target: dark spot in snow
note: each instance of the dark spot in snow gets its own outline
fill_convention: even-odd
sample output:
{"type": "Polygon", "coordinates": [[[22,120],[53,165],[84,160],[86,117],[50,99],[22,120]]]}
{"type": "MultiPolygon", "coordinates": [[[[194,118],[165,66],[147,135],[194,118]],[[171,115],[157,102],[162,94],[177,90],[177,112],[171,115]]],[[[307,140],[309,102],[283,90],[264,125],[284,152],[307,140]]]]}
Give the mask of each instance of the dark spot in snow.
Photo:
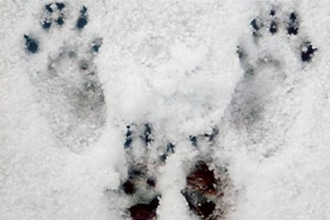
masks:
{"type": "Polygon", "coordinates": [[[273,8],[270,12],[271,17],[272,16],[275,16],[276,14],[276,12],[273,8]]]}
{"type": "Polygon", "coordinates": [[[97,53],[99,52],[99,48],[100,48],[103,42],[103,39],[101,38],[97,38],[92,42],[91,47],[91,49],[93,53],[97,53]]]}
{"type": "Polygon", "coordinates": [[[189,136],[189,138],[191,142],[194,147],[197,147],[197,137],[195,136],[189,136]]]}
{"type": "Polygon", "coordinates": [[[58,9],[61,10],[65,7],[65,4],[61,2],[57,2],[55,3],[58,9]]]}
{"type": "Polygon", "coordinates": [[[124,191],[127,195],[131,195],[135,193],[136,191],[134,183],[130,180],[128,180],[122,184],[122,187],[124,191]]]}
{"type": "Polygon", "coordinates": [[[151,127],[149,123],[146,123],[144,126],[144,132],[142,136],[141,137],[144,142],[146,146],[150,145],[153,140],[152,138],[152,134],[151,127]]]}
{"type": "Polygon", "coordinates": [[[78,29],[82,29],[83,28],[87,25],[88,21],[86,16],[82,16],[78,18],[77,25],[76,25],[78,29]]]}
{"type": "Polygon", "coordinates": [[[124,145],[125,148],[129,148],[131,146],[132,140],[132,133],[130,129],[130,126],[127,126],[127,131],[125,137],[126,135],[126,139],[124,145]]]}
{"type": "Polygon", "coordinates": [[[156,181],[154,179],[150,178],[149,178],[146,183],[149,184],[147,185],[153,188],[156,186],[156,181]]]}
{"type": "Polygon", "coordinates": [[[174,145],[171,143],[170,143],[166,146],[166,150],[165,153],[160,156],[160,160],[163,162],[165,162],[167,158],[169,155],[174,153],[175,145],[174,145]]]}
{"type": "Polygon", "coordinates": [[[26,49],[31,53],[36,53],[38,51],[39,47],[38,42],[34,39],[27,35],[24,35],[24,36],[26,43],[26,49]]]}
{"type": "Polygon", "coordinates": [[[251,24],[252,28],[256,31],[258,31],[260,28],[259,24],[258,24],[256,19],[253,19],[250,24],[251,24]]]}
{"type": "Polygon", "coordinates": [[[84,5],[80,11],[80,15],[77,21],[76,27],[79,29],[80,29],[84,28],[87,24],[88,22],[88,18],[86,14],[87,13],[87,9],[84,5]]]}
{"type": "Polygon", "coordinates": [[[301,54],[301,59],[303,62],[307,62],[311,61],[312,58],[314,53],[314,52],[318,49],[313,47],[313,46],[310,42],[306,42],[302,49],[301,54]]]}
{"type": "Polygon", "coordinates": [[[182,190],[182,192],[181,192],[185,198],[188,204],[189,208],[193,211],[203,219],[210,219],[207,217],[210,217],[214,211],[216,206],[214,202],[209,200],[201,194],[188,190],[182,190]]]}
{"type": "Polygon", "coordinates": [[[87,9],[84,5],[80,11],[80,13],[84,15],[87,11],[87,9]]]}
{"type": "Polygon", "coordinates": [[[175,146],[171,143],[169,143],[166,148],[166,153],[174,153],[175,146]]]}
{"type": "Polygon", "coordinates": [[[55,20],[56,23],[61,26],[64,24],[64,18],[61,14],[61,16],[59,16],[57,20],[55,20]]]}
{"type": "Polygon", "coordinates": [[[48,29],[51,27],[51,21],[45,20],[42,24],[42,28],[47,30],[48,29]]]}
{"type": "Polygon", "coordinates": [[[219,132],[220,131],[216,128],[213,128],[212,131],[212,133],[210,134],[205,133],[204,136],[208,138],[210,140],[208,141],[213,141],[215,137],[219,132]]]}
{"type": "Polygon", "coordinates": [[[210,170],[209,167],[204,161],[201,160],[196,162],[195,167],[187,177],[187,184],[188,186],[200,191],[207,193],[214,193],[215,189],[216,181],[213,170],[210,170]]]}
{"type": "Polygon", "coordinates": [[[151,220],[155,218],[156,216],[156,210],[159,204],[159,200],[158,197],[156,197],[148,204],[137,204],[133,206],[128,209],[133,220],[151,220]]]}
{"type": "Polygon", "coordinates": [[[275,21],[271,21],[270,28],[269,29],[270,33],[275,34],[277,32],[278,28],[277,23],[275,21]]]}
{"type": "Polygon", "coordinates": [[[214,211],[216,206],[211,196],[218,196],[219,194],[216,188],[216,184],[217,184],[213,170],[210,170],[208,165],[202,160],[200,160],[195,163],[195,167],[191,171],[186,178],[187,185],[186,185],[185,189],[181,192],[184,196],[191,210],[192,210],[203,219],[207,219],[211,216],[214,211]]]}
{"type": "Polygon", "coordinates": [[[52,13],[53,11],[52,6],[51,8],[52,4],[53,3],[45,5],[45,10],[46,8],[47,12],[52,13]]]}
{"type": "Polygon", "coordinates": [[[298,33],[299,28],[299,24],[296,13],[294,12],[293,11],[290,15],[289,21],[287,29],[287,33],[290,35],[297,35],[298,33]]]}

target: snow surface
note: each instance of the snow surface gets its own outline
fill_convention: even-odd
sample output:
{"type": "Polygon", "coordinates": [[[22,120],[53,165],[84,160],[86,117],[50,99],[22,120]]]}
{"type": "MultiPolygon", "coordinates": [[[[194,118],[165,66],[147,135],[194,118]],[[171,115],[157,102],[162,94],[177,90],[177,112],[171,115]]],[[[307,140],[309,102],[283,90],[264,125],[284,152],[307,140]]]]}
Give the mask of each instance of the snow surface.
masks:
{"type": "Polygon", "coordinates": [[[120,209],[124,209],[119,201],[109,199],[104,193],[106,189],[116,189],[127,168],[123,146],[126,124],[151,122],[155,131],[155,142],[160,145],[169,142],[176,143],[177,151],[160,170],[159,187],[162,194],[161,204],[157,211],[160,219],[198,219],[192,216],[180,191],[185,185],[185,161],[193,159],[198,153],[191,148],[187,137],[210,131],[216,125],[220,131],[212,157],[216,164],[227,164],[232,184],[231,208],[226,219],[253,220],[330,219],[330,162],[328,158],[330,138],[329,91],[330,87],[329,62],[330,52],[324,49],[330,44],[329,32],[330,4],[327,0],[311,1],[211,0],[173,1],[152,0],[138,1],[113,1],[97,0],[67,1],[68,12],[67,23],[61,28],[54,28],[48,33],[41,29],[40,24],[43,8],[48,1],[1,0],[0,5],[0,32],[1,40],[0,63],[0,220],[41,219],[119,219],[120,209]],[[63,45],[86,45],[97,37],[103,37],[103,44],[94,61],[104,92],[107,106],[106,125],[96,143],[77,153],[58,143],[44,113],[45,104],[40,101],[29,75],[43,70],[47,64],[48,57],[56,54],[63,45]],[[273,5],[284,13],[294,10],[299,14],[300,22],[299,36],[288,37],[283,31],[272,37],[266,32],[256,47],[252,42],[250,21],[256,16],[266,13],[273,5]],[[244,71],[236,53],[237,45],[243,46],[249,54],[248,62],[257,65],[259,60],[270,56],[280,64],[259,66],[258,78],[251,84],[244,80],[244,71]],[[243,101],[254,95],[260,97],[258,105],[263,109],[261,119],[250,125],[245,125],[241,115],[235,116],[233,100],[248,111],[250,106],[243,101]],[[301,63],[297,47],[306,37],[319,49],[311,63],[301,63]],[[89,23],[79,34],[72,28],[83,4],[89,9],[89,23]],[[30,54],[25,51],[23,35],[29,33],[40,39],[40,50],[38,54],[30,54]]]}

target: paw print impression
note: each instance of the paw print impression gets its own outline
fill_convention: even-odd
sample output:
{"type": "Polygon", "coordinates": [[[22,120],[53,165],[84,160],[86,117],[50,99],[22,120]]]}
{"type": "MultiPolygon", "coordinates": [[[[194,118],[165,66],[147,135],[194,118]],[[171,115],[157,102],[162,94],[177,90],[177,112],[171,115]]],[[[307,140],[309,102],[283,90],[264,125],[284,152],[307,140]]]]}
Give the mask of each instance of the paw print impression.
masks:
{"type": "Polygon", "coordinates": [[[47,45],[52,45],[52,38],[47,38],[49,28],[55,28],[52,34],[59,36],[64,29],[69,29],[72,35],[72,40],[63,40],[58,48],[56,53],[51,49],[47,59],[47,65],[41,70],[29,74],[32,83],[35,87],[37,96],[42,106],[42,113],[49,123],[49,125],[59,146],[65,146],[77,153],[82,151],[96,141],[100,135],[105,124],[106,116],[106,107],[103,89],[98,74],[97,68],[94,62],[103,42],[101,36],[86,42],[79,39],[79,32],[84,31],[84,28],[88,23],[87,7],[82,5],[79,17],[76,20],[76,28],[66,27],[66,16],[69,12],[65,3],[59,2],[53,2],[45,5],[43,13],[44,18],[41,24],[43,32],[38,36],[27,34],[24,35],[25,43],[25,48],[27,55],[34,56],[38,56],[40,48],[47,52],[47,45]]]}
{"type": "Polygon", "coordinates": [[[317,49],[310,41],[308,36],[304,36],[300,25],[302,21],[299,14],[296,10],[285,11],[280,9],[284,8],[279,5],[275,8],[272,7],[260,12],[257,16],[246,24],[250,23],[251,36],[244,36],[237,50],[238,57],[244,74],[241,81],[237,85],[227,112],[229,121],[240,135],[242,143],[248,146],[249,152],[253,152],[262,157],[268,157],[275,154],[285,140],[285,132],[291,125],[294,119],[295,109],[287,109],[282,106],[292,106],[296,104],[296,99],[290,91],[297,91],[300,85],[297,83],[303,77],[299,71],[307,67],[312,68],[312,63],[317,57],[317,49]]]}

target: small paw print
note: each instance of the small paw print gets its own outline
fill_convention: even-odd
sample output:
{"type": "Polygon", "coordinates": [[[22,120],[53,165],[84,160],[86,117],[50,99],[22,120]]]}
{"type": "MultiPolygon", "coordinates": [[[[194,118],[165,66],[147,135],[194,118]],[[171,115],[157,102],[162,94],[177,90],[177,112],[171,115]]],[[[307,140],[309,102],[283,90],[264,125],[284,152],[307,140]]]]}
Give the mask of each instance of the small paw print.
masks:
{"type": "Polygon", "coordinates": [[[158,182],[158,168],[163,165],[167,157],[174,152],[174,146],[171,142],[164,148],[154,146],[155,136],[154,136],[152,124],[148,123],[146,123],[139,125],[133,124],[126,127],[125,139],[123,143],[126,155],[126,159],[128,164],[127,177],[123,178],[119,187],[116,193],[119,197],[128,196],[128,204],[123,214],[133,220],[151,220],[157,218],[157,210],[162,195],[157,186],[158,182]]]}

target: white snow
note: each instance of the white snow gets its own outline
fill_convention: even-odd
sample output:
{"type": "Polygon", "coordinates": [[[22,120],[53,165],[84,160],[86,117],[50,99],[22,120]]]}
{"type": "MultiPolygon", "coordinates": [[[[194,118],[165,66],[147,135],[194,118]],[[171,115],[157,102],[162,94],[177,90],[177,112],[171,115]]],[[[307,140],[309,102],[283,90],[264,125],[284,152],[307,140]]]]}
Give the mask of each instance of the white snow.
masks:
{"type": "Polygon", "coordinates": [[[326,48],[330,43],[329,32],[330,4],[327,0],[311,1],[206,0],[178,1],[147,0],[143,1],[109,1],[99,0],[65,1],[68,8],[66,24],[61,28],[54,28],[48,33],[41,29],[40,24],[43,8],[49,1],[2,0],[0,4],[0,48],[0,220],[65,219],[120,219],[119,212],[125,209],[123,202],[109,199],[104,190],[110,189],[115,190],[126,173],[126,161],[123,147],[126,124],[150,122],[154,127],[155,145],[163,145],[169,142],[176,144],[177,150],[159,170],[159,189],[162,194],[162,200],[157,212],[160,220],[183,219],[199,219],[190,212],[180,191],[184,187],[186,171],[185,163],[195,158],[197,153],[190,145],[187,137],[210,131],[216,125],[220,132],[212,157],[217,165],[227,164],[232,184],[230,202],[232,206],[226,219],[249,220],[303,220],[330,219],[330,161],[327,157],[330,153],[330,112],[329,93],[330,89],[329,60],[330,55],[326,48]],[[45,69],[49,56],[54,55],[62,45],[86,45],[99,36],[103,38],[103,44],[94,61],[104,90],[107,107],[107,122],[99,141],[78,154],[58,144],[47,121],[29,75],[45,69]],[[244,72],[235,51],[239,44],[244,45],[250,53],[249,61],[257,65],[258,59],[271,55],[279,62],[279,66],[260,66],[260,77],[248,93],[260,95],[264,111],[261,120],[247,129],[234,125],[230,110],[232,98],[245,95],[235,93],[235,89],[246,89],[242,81],[244,72]],[[301,23],[298,36],[287,37],[283,28],[274,38],[266,34],[257,47],[252,43],[250,22],[255,16],[267,13],[273,4],[283,15],[294,10],[298,13],[301,23]],[[319,49],[312,62],[306,65],[300,62],[299,46],[302,40],[308,39],[319,49]],[[82,5],[87,5],[90,21],[84,30],[77,34],[73,27],[82,5]],[[40,39],[40,53],[28,54],[24,49],[24,37],[27,32],[40,39]]]}

